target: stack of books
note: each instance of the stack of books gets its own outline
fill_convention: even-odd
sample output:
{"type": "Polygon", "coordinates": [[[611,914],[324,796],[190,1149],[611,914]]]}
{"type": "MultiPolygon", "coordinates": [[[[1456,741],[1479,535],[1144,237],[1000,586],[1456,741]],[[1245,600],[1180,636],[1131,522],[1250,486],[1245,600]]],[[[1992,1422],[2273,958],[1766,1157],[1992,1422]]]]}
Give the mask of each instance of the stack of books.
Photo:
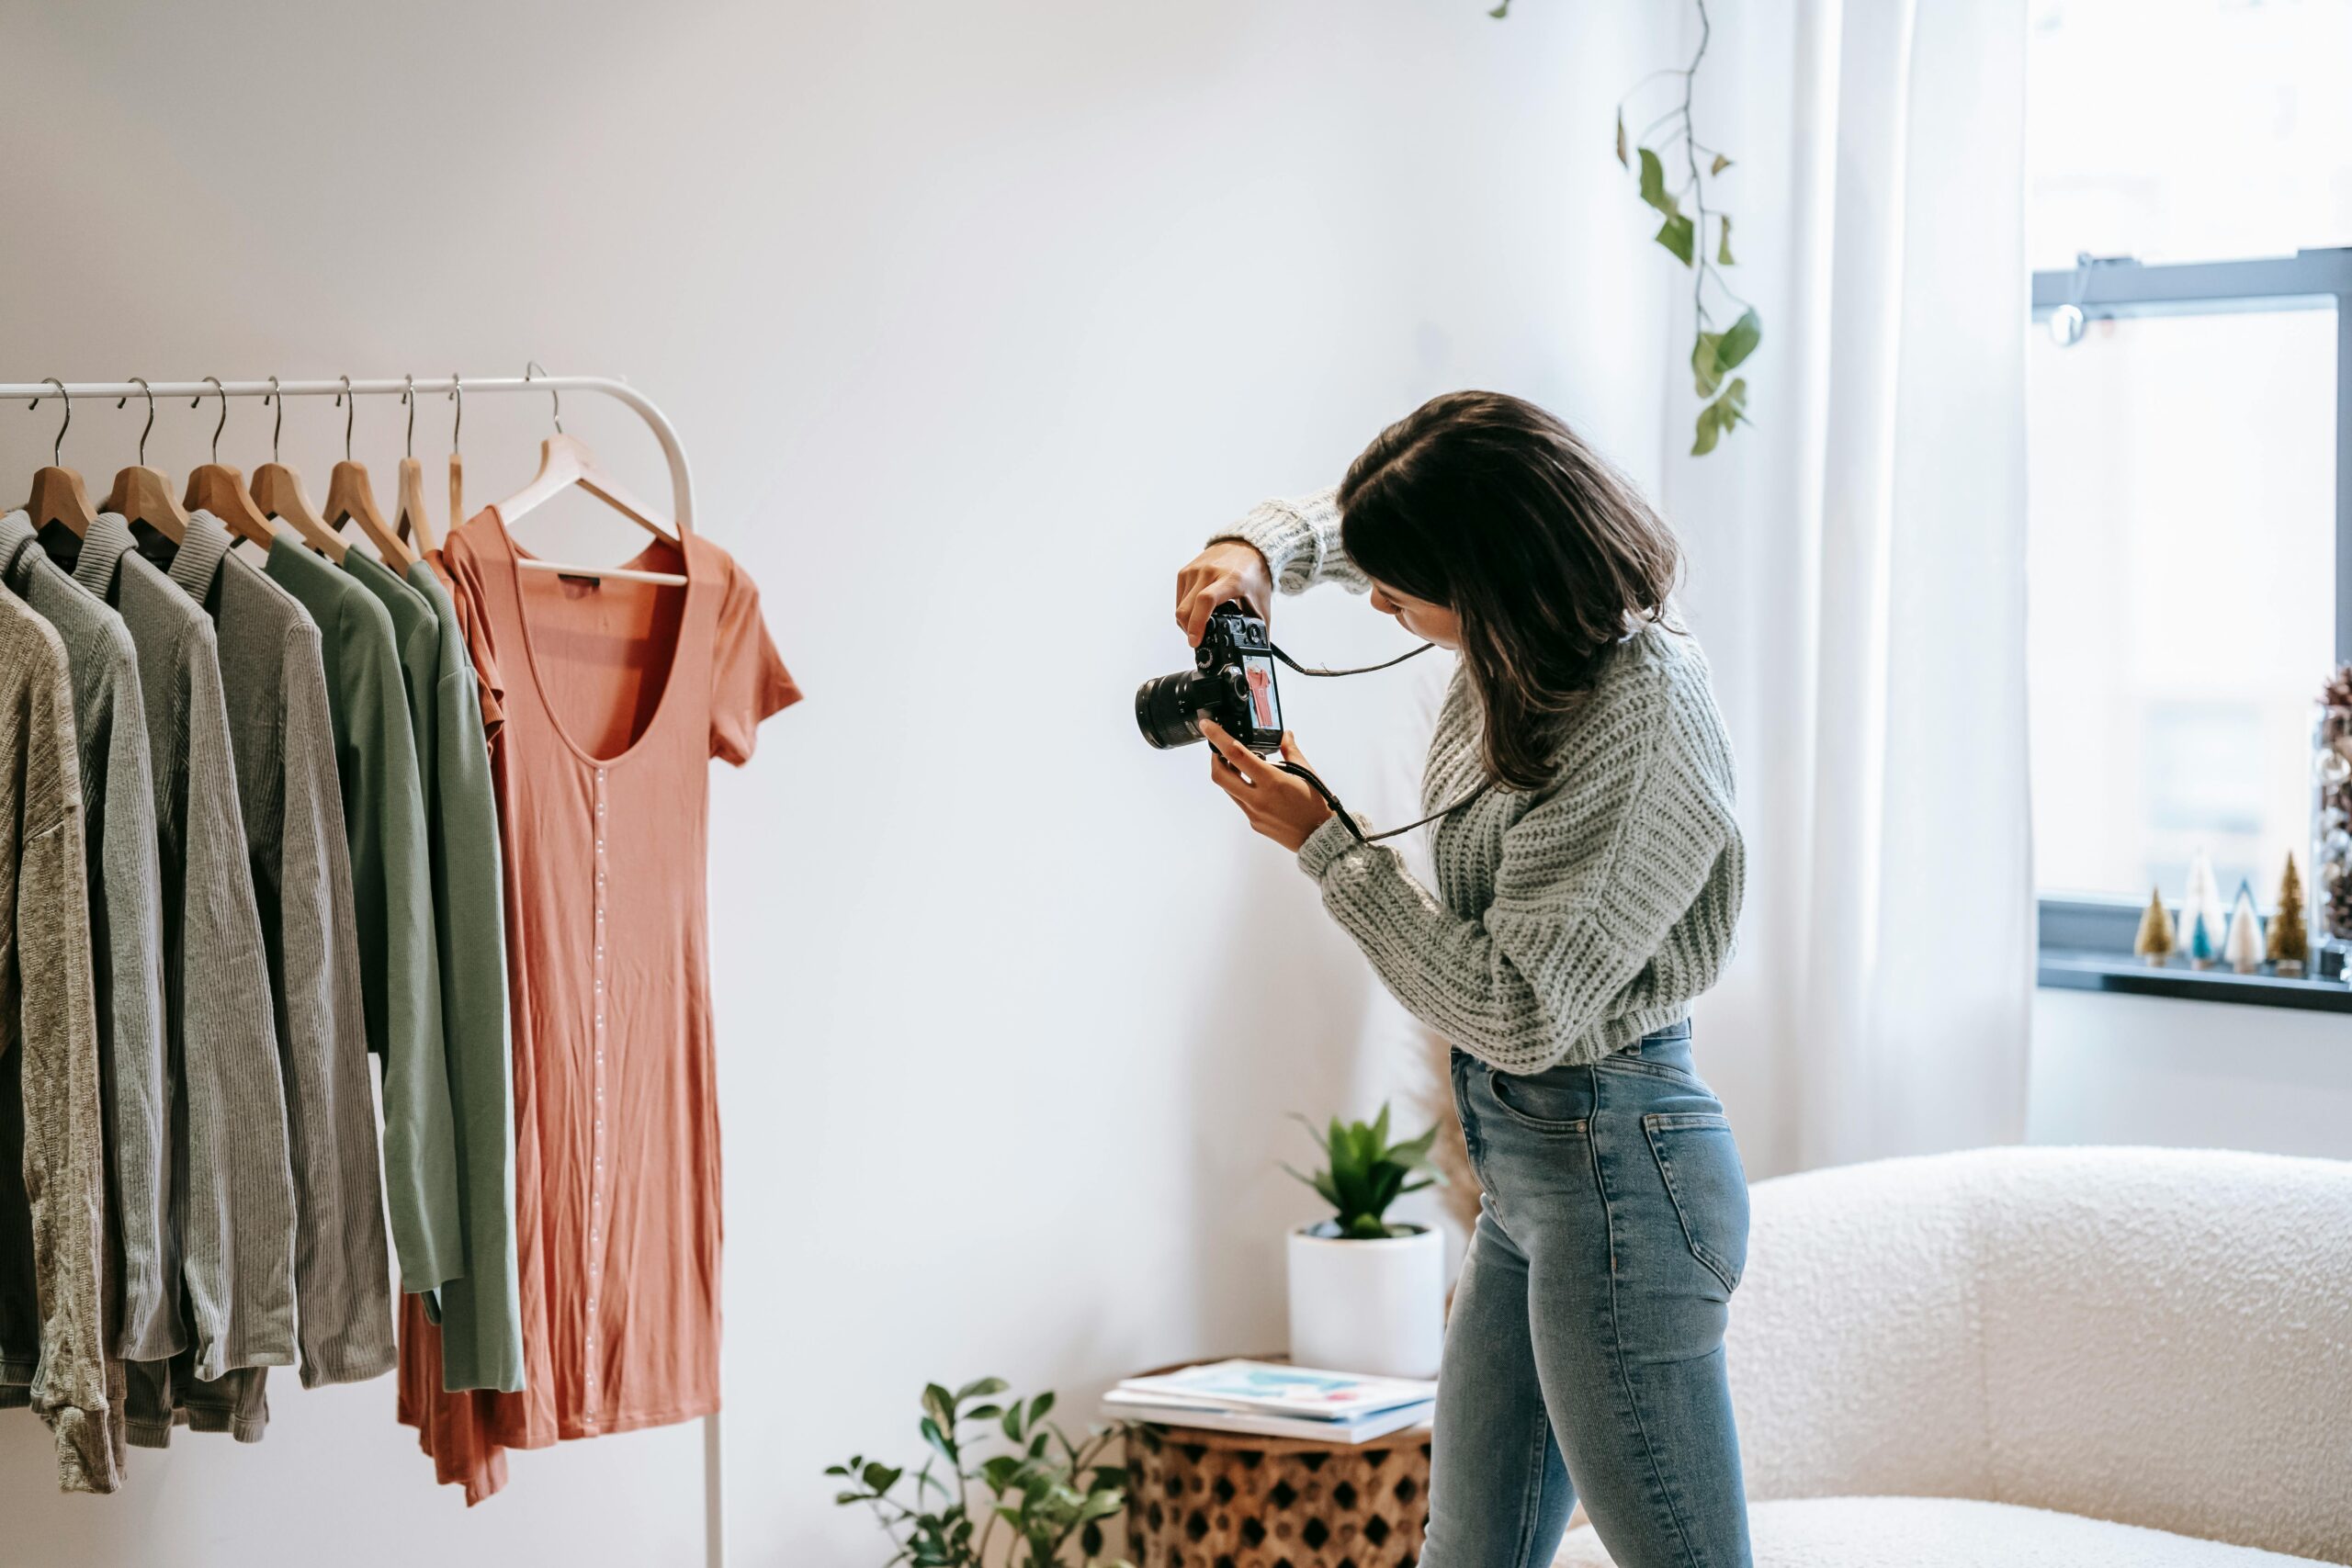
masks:
{"type": "Polygon", "coordinates": [[[1125,1380],[1105,1396],[1105,1415],[1112,1419],[1261,1436],[1304,1438],[1339,1444],[1358,1444],[1430,1421],[1436,1393],[1435,1382],[1368,1377],[1235,1359],[1125,1380]]]}

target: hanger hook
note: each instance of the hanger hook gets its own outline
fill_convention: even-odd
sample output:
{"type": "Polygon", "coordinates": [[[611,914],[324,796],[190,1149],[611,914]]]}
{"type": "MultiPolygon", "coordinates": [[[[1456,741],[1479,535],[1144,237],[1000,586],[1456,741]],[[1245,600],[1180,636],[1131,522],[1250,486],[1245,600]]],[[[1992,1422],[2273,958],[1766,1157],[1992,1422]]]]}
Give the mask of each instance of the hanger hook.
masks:
{"type": "Polygon", "coordinates": [[[405,375],[401,400],[408,412],[404,457],[410,458],[413,457],[413,429],[415,408],[413,398],[414,390],[414,379],[413,375],[405,375]]]}
{"type": "MultiPolygon", "coordinates": [[[[62,467],[62,444],[63,435],[70,425],[72,416],[71,399],[63,382],[55,378],[43,378],[45,384],[56,387],[64,403],[64,418],[60,426],[53,444],[52,465],[62,467]]],[[[28,409],[36,409],[42,397],[38,395],[28,403],[28,409]]]]}
{"type": "Polygon", "coordinates": [[[278,460],[280,434],[282,430],[283,410],[283,396],[278,378],[273,375],[267,378],[272,390],[265,396],[265,401],[276,403],[276,412],[272,438],[272,464],[277,464],[278,460]]]}
{"type": "MultiPolygon", "coordinates": [[[[219,461],[218,446],[221,434],[225,427],[227,402],[225,389],[218,377],[207,376],[200,378],[211,384],[220,400],[220,417],[212,436],[211,448],[212,460],[216,465],[219,461]]],[[[201,392],[191,399],[190,409],[199,408],[201,401],[201,392]]],[[[143,460],[143,438],[142,434],[142,464],[143,460]]]]}
{"type": "MultiPolygon", "coordinates": [[[[147,418],[139,439],[138,451],[138,462],[142,468],[145,464],[144,447],[154,421],[155,414],[153,395],[146,378],[133,377],[129,380],[141,389],[146,400],[147,418]]],[[[127,405],[128,394],[118,400],[118,410],[127,405]]]]}
{"type": "MultiPolygon", "coordinates": [[[[553,409],[552,412],[555,430],[560,435],[563,432],[560,418],[560,393],[550,388],[553,409]]],[[[535,360],[526,361],[525,381],[528,383],[534,373],[544,378],[548,373],[535,360]]]]}
{"type": "Polygon", "coordinates": [[[351,379],[346,374],[339,377],[344,389],[337,394],[335,405],[346,408],[346,444],[345,462],[352,461],[352,446],[353,425],[356,415],[356,397],[351,392],[351,379]]]}
{"type": "Polygon", "coordinates": [[[460,435],[462,424],[462,378],[453,372],[451,379],[452,387],[448,396],[455,403],[452,437],[452,456],[458,456],[461,450],[460,435]]]}

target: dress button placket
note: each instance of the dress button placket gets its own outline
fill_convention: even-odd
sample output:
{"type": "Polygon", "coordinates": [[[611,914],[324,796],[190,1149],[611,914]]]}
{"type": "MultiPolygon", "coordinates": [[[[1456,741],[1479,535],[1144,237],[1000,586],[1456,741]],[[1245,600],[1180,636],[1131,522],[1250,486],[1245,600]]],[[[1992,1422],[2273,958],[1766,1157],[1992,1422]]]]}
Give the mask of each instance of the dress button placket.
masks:
{"type": "Polygon", "coordinates": [[[594,1092],[591,1188],[591,1218],[589,1234],[585,1386],[588,1425],[597,1425],[601,1404],[599,1372],[601,1270],[606,1136],[605,1117],[607,980],[606,929],[608,902],[608,866],[605,844],[605,827],[608,803],[607,769],[597,767],[594,779],[594,883],[593,1085],[594,1092]]]}

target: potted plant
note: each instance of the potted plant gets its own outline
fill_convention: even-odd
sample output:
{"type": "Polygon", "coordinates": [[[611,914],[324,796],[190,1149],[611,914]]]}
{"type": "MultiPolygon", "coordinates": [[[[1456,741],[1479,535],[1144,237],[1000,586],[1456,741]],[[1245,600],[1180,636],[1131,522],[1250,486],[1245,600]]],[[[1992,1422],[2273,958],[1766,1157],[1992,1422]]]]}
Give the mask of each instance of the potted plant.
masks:
{"type": "Polygon", "coordinates": [[[834,1497],[839,1506],[869,1507],[897,1550],[888,1563],[916,1568],[1061,1568],[1075,1562],[1089,1568],[1131,1568],[1124,1562],[1103,1558],[1106,1522],[1125,1507],[1125,1471],[1099,1461],[1114,1435],[1106,1429],[1076,1443],[1046,1417],[1056,1398],[1047,1391],[1026,1402],[1002,1399],[1009,1386],[1001,1379],[984,1378],[952,1393],[937,1383],[924,1389],[920,1431],[933,1451],[913,1479],[910,1495],[898,1492],[906,1471],[857,1454],[824,1472],[847,1483],[834,1497]],[[1002,1434],[999,1451],[982,1456],[992,1427],[1002,1434]]]}
{"type": "Polygon", "coordinates": [[[1426,1225],[1388,1224],[1385,1211],[1400,1197],[1444,1181],[1430,1156],[1438,1128],[1399,1143],[1389,1142],[1390,1111],[1385,1103],[1374,1122],[1344,1123],[1334,1116],[1326,1133],[1299,1117],[1324,1153],[1324,1165],[1311,1175],[1286,1165],[1283,1168],[1315,1190],[1334,1211],[1330,1218],[1293,1231],[1287,1239],[1291,1359],[1302,1367],[1373,1375],[1428,1379],[1436,1376],[1442,1347],[1444,1247],[1442,1234],[1426,1225]]]}

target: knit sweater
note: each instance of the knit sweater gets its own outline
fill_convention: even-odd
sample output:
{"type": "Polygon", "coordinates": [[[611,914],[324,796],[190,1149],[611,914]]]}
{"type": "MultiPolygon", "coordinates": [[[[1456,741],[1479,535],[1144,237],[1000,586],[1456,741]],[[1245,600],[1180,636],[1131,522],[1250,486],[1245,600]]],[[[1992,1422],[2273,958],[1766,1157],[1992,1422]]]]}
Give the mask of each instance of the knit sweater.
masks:
{"type": "Polygon", "coordinates": [[[111,1493],[119,1481],[112,1438],[103,1325],[102,1117],[79,767],[66,650],[53,630],[9,591],[0,588],[0,1382],[29,1388],[28,1401],[53,1432],[62,1489],[111,1493]],[[29,1348],[36,1362],[27,1378],[20,1357],[29,1348]]]}
{"type": "MultiPolygon", "coordinates": [[[[1492,787],[1432,828],[1433,889],[1422,886],[1393,849],[1360,843],[1336,818],[1321,825],[1298,852],[1298,864],[1320,885],[1324,905],[1365,953],[1389,991],[1418,1019],[1491,1066],[1518,1075],[1600,1059],[1686,1016],[1690,1001],[1713,983],[1730,952],[1743,889],[1744,847],[1735,818],[1732,757],[1701,651],[1687,635],[1645,625],[1602,658],[1593,687],[1558,738],[1553,781],[1534,792],[1492,787]]],[[[1300,501],[1264,502],[1222,536],[1256,547],[1285,593],[1331,581],[1361,592],[1369,582],[1344,555],[1335,491],[1300,501]]],[[[1435,811],[1471,793],[1484,777],[1480,702],[1462,670],[1447,691],[1423,777],[1424,810],[1435,811]]]]}

